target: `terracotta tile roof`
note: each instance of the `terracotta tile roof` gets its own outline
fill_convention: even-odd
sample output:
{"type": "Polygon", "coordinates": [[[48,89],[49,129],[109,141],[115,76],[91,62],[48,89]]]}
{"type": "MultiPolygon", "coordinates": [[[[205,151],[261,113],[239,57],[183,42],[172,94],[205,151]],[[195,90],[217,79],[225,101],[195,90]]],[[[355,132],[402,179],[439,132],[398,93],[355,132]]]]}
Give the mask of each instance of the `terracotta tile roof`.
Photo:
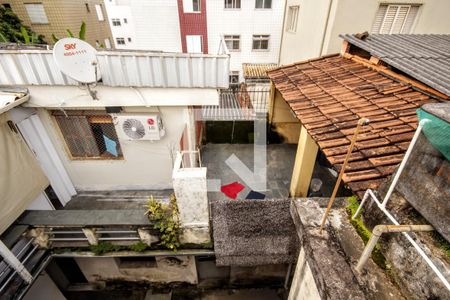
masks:
{"type": "Polygon", "coordinates": [[[286,66],[270,71],[268,75],[309,133],[335,168],[339,171],[342,164],[358,119],[365,116],[371,122],[361,130],[343,178],[344,183],[360,196],[368,188],[377,188],[385,178],[392,174],[402,158],[417,126],[417,119],[415,110],[425,103],[437,102],[425,94],[412,88],[405,84],[394,80],[353,60],[334,55],[286,66]]]}
{"type": "Polygon", "coordinates": [[[244,63],[243,65],[242,63],[244,78],[247,79],[251,79],[249,78],[256,79],[268,79],[267,72],[277,67],[277,64],[254,64],[244,63]]]}

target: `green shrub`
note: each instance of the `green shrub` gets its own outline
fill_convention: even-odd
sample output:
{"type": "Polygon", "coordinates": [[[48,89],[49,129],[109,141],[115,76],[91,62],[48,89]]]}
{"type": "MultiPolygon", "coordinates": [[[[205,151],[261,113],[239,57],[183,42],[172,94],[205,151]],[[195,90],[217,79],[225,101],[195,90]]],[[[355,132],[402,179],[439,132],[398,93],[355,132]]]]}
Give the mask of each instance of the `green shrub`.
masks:
{"type": "MultiPolygon", "coordinates": [[[[359,206],[359,202],[357,196],[353,196],[346,199],[348,204],[346,207],[347,212],[349,215],[351,225],[352,225],[365,244],[368,242],[372,234],[370,230],[368,230],[364,224],[361,216],[362,212],[360,214],[357,218],[353,219],[351,218],[356,212],[359,206]]],[[[381,245],[377,244],[372,252],[372,259],[377,265],[383,269],[387,269],[386,259],[381,252],[380,246],[381,245]]]]}
{"type": "Polygon", "coordinates": [[[151,196],[146,206],[147,208],[146,214],[151,222],[153,223],[153,228],[159,231],[160,235],[160,245],[168,249],[176,252],[180,245],[179,238],[180,228],[179,213],[176,201],[176,197],[173,193],[170,197],[170,201],[168,205],[157,201],[151,196]]]}

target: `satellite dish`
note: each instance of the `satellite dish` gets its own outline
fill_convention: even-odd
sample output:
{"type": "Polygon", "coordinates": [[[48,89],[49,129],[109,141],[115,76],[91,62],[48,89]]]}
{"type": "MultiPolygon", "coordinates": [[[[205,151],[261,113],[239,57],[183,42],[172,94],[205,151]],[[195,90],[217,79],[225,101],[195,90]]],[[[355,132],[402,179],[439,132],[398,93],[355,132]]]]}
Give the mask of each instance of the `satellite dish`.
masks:
{"type": "Polygon", "coordinates": [[[97,52],[91,45],[84,41],[76,38],[62,38],[54,45],[53,52],[53,56],[56,64],[62,73],[79,82],[86,83],[93,83],[99,80],[101,76],[99,72],[97,72],[97,58],[96,56],[97,52]]]}

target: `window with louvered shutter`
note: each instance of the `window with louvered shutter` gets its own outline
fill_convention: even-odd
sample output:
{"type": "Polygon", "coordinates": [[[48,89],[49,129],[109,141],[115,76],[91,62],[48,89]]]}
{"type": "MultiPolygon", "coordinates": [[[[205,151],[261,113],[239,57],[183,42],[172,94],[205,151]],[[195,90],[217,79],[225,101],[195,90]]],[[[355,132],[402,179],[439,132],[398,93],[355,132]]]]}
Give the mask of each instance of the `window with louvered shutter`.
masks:
{"type": "Polygon", "coordinates": [[[115,159],[123,157],[114,125],[110,116],[96,113],[92,113],[88,111],[66,111],[65,114],[56,110],[53,114],[69,151],[72,159],[84,159],[88,158],[99,159],[115,159]]]}
{"type": "Polygon", "coordinates": [[[386,34],[407,33],[411,33],[412,27],[417,16],[419,5],[408,5],[386,4],[381,4],[377,12],[372,28],[371,32],[374,33],[386,34]]]}

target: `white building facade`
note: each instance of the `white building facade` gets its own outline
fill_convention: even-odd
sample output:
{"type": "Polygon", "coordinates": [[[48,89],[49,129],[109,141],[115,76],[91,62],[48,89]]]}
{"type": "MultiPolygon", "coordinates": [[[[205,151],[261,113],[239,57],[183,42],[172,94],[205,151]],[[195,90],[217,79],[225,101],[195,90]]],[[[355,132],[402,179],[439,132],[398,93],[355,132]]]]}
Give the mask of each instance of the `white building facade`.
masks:
{"type": "Polygon", "coordinates": [[[241,82],[243,78],[242,69],[242,63],[278,63],[281,40],[285,2],[284,0],[255,0],[251,1],[231,0],[209,0],[207,8],[208,47],[210,53],[217,53],[219,48],[221,36],[223,36],[230,52],[230,70],[236,74],[238,71],[241,82]]]}
{"type": "Polygon", "coordinates": [[[104,0],[115,45],[117,49],[124,49],[143,50],[173,52],[182,52],[182,47],[180,37],[180,31],[177,0],[104,0]]]}
{"type": "Polygon", "coordinates": [[[409,0],[389,1],[367,0],[329,0],[325,1],[309,0],[286,0],[285,17],[279,63],[282,65],[339,52],[342,44],[339,34],[346,34],[357,33],[366,31],[373,34],[429,34],[434,33],[446,34],[450,33],[450,18],[446,15],[450,8],[450,0],[409,0]]]}

